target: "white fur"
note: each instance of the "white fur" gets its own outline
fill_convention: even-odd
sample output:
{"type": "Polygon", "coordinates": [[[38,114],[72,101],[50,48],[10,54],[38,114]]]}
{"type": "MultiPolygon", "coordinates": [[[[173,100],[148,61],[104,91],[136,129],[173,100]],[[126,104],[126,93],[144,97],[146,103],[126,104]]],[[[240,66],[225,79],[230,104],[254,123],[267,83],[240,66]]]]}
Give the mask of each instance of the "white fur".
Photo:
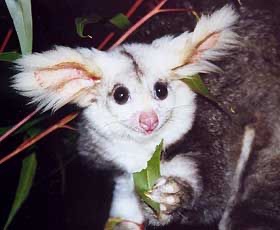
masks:
{"type": "Polygon", "coordinates": [[[37,103],[39,109],[47,110],[52,109],[56,110],[69,102],[78,102],[81,106],[94,97],[88,98],[94,93],[96,85],[98,82],[84,76],[78,71],[74,69],[68,68],[55,71],[48,71],[43,69],[50,68],[58,64],[66,62],[71,62],[83,65],[89,72],[97,76],[101,76],[100,69],[95,65],[94,58],[94,51],[87,49],[73,49],[65,47],[56,47],[55,49],[42,53],[35,53],[30,55],[26,55],[22,58],[16,61],[17,67],[21,72],[13,77],[13,87],[23,95],[32,98],[31,103],[37,103]],[[56,89],[57,85],[66,83],[64,87],[58,90],[56,89]]]}
{"type": "MultiPolygon", "coordinates": [[[[180,78],[202,72],[216,71],[218,69],[208,61],[215,60],[222,55],[236,43],[236,34],[229,28],[235,23],[237,16],[230,7],[225,7],[211,16],[203,16],[192,34],[187,32],[177,37],[168,36],[158,39],[149,45],[141,44],[124,45],[109,52],[103,52],[92,49],[73,49],[62,47],[58,47],[54,50],[39,54],[28,55],[17,61],[18,67],[21,72],[14,77],[14,87],[24,95],[30,97],[33,102],[39,103],[38,107],[46,110],[59,108],[69,102],[88,107],[84,110],[84,117],[88,121],[92,144],[96,144],[96,150],[105,159],[114,163],[128,173],[136,172],[146,167],[147,163],[154,151],[155,146],[163,139],[165,148],[174,143],[191,129],[196,108],[195,101],[195,95],[188,86],[179,80],[180,78]],[[80,64],[85,67],[87,71],[101,77],[99,84],[91,80],[72,69],[68,69],[50,73],[42,71],[36,80],[36,72],[65,62],[72,62],[80,64]],[[157,128],[150,134],[145,134],[139,125],[139,117],[141,113],[152,110],[157,114],[159,121],[157,128]],[[199,55],[199,58],[190,64],[186,64],[187,59],[194,58],[190,54],[195,53],[194,47],[214,32],[219,33],[215,47],[210,47],[199,55]],[[115,102],[112,93],[117,83],[127,87],[130,93],[130,97],[126,104],[120,105],[115,102]],[[157,81],[167,82],[168,86],[168,97],[161,101],[155,97],[154,86],[157,81]],[[132,55],[142,73],[137,73],[132,60],[122,52],[124,49],[132,55]],[[54,90],[61,82],[66,83],[62,90],[54,90]],[[73,74],[78,78],[73,82],[67,78],[73,74]]],[[[111,211],[112,216],[135,221],[139,223],[143,222],[143,216],[139,207],[138,201],[134,193],[133,184],[130,176],[125,176],[117,179],[111,211]]],[[[196,164],[189,159],[178,155],[173,160],[162,165],[162,175],[180,177],[191,185],[194,189],[196,194],[200,194],[201,190],[196,164]]]]}
{"type": "Polygon", "coordinates": [[[194,190],[196,196],[197,196],[201,193],[202,189],[201,178],[200,178],[198,169],[196,164],[194,161],[183,155],[178,155],[171,160],[172,161],[167,162],[163,162],[161,165],[161,174],[162,176],[171,177],[178,177],[182,180],[188,183],[194,190]]]}
{"type": "MultiPolygon", "coordinates": [[[[131,75],[132,71],[127,67],[124,73],[122,67],[126,67],[129,61],[123,57],[120,57],[119,52],[122,48],[118,48],[111,52],[105,53],[92,49],[74,49],[63,47],[57,47],[53,50],[42,53],[35,53],[31,55],[27,55],[17,61],[17,67],[21,72],[14,77],[14,82],[13,87],[26,97],[31,97],[32,101],[39,104],[38,107],[45,110],[51,109],[55,110],[70,102],[77,103],[81,106],[88,106],[92,100],[96,97],[95,93],[101,88],[96,86],[96,82],[78,75],[79,80],[71,81],[66,78],[77,73],[70,70],[62,71],[43,72],[40,76],[40,80],[36,79],[36,71],[40,71],[40,69],[48,68],[64,62],[72,62],[80,64],[84,66],[86,70],[102,78],[103,85],[110,84],[126,75],[131,75]],[[54,90],[56,85],[62,82],[67,83],[62,90],[54,90]],[[102,73],[106,68],[106,74],[102,73]]],[[[193,33],[186,32],[177,37],[167,36],[156,40],[150,45],[138,44],[124,45],[123,47],[132,53],[140,67],[150,79],[159,78],[178,79],[198,73],[216,71],[219,69],[209,62],[222,56],[237,43],[237,35],[233,32],[231,28],[237,20],[237,16],[231,7],[227,6],[209,16],[202,16],[197,25],[193,33]],[[214,47],[209,47],[199,55],[199,60],[187,63],[192,57],[195,47],[206,38],[213,33],[218,33],[219,37],[214,47]]]]}
{"type": "Polygon", "coordinates": [[[253,144],[255,136],[255,131],[254,129],[250,127],[246,127],[243,139],[241,152],[237,165],[235,172],[235,173],[232,184],[232,193],[225,210],[222,218],[219,224],[219,230],[227,230],[229,226],[230,222],[230,214],[235,204],[238,200],[238,192],[239,192],[242,181],[242,177],[246,168],[247,164],[250,154],[252,151],[253,144]]]}
{"type": "Polygon", "coordinates": [[[144,217],[141,209],[139,203],[138,199],[135,194],[134,189],[134,185],[132,177],[129,175],[125,175],[120,177],[115,180],[116,183],[115,188],[113,195],[113,201],[111,206],[110,215],[112,217],[117,217],[125,220],[129,220],[135,222],[139,224],[142,224],[144,220],[144,217]]]}
{"type": "Polygon", "coordinates": [[[219,37],[215,45],[204,51],[198,60],[189,64],[185,65],[180,68],[176,69],[174,72],[178,75],[177,78],[182,78],[182,76],[190,76],[199,73],[217,72],[219,68],[208,61],[216,60],[227,54],[229,50],[238,44],[238,37],[236,33],[232,30],[232,26],[237,22],[238,16],[230,6],[226,6],[221,9],[215,12],[210,16],[203,15],[196,26],[194,32],[189,34],[185,34],[185,46],[182,51],[182,59],[186,61],[192,58],[192,54],[195,47],[202,41],[210,35],[217,33],[219,37]]]}

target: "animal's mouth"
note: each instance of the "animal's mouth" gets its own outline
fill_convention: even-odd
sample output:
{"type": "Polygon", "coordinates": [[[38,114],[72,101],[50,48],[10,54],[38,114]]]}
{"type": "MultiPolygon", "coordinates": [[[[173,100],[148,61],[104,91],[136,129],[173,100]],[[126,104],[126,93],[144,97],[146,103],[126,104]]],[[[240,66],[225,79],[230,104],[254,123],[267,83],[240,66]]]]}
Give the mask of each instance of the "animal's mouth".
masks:
{"type": "Polygon", "coordinates": [[[147,129],[145,130],[139,127],[132,128],[132,130],[138,133],[144,134],[146,136],[152,136],[152,135],[157,133],[161,131],[161,129],[165,127],[172,119],[173,115],[173,110],[165,119],[161,120],[162,121],[158,123],[160,124],[154,129],[147,129]]]}

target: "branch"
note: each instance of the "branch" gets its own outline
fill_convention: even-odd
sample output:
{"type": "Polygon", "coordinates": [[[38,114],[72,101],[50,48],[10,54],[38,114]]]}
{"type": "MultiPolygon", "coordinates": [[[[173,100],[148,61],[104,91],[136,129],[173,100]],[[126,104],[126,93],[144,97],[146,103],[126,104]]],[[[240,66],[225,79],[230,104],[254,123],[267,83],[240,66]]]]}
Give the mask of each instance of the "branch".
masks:
{"type": "Polygon", "coordinates": [[[46,136],[52,132],[60,128],[64,128],[66,124],[73,120],[73,119],[77,117],[78,113],[79,112],[75,112],[68,115],[41,133],[34,137],[30,138],[26,140],[21,144],[13,151],[11,153],[4,157],[0,160],[0,164],[4,163],[5,162],[19,153],[26,149],[46,136]]]}
{"type": "MultiPolygon", "coordinates": [[[[141,4],[142,4],[144,0],[136,0],[134,4],[131,7],[126,14],[127,17],[130,18],[141,4]]],[[[103,49],[114,36],[115,34],[115,32],[110,32],[112,33],[109,33],[106,37],[101,43],[98,47],[98,49],[103,49]]]]}
{"type": "Polygon", "coordinates": [[[7,33],[2,44],[0,48],[0,53],[4,51],[9,41],[12,34],[13,30],[14,29],[10,28],[7,33]]]}
{"type": "Polygon", "coordinates": [[[20,127],[34,116],[38,111],[39,110],[36,110],[34,111],[28,115],[14,126],[6,132],[1,136],[0,137],[0,143],[14,132],[20,127]]]}
{"type": "Polygon", "coordinates": [[[116,47],[121,44],[124,40],[126,40],[128,36],[129,36],[143,24],[149,19],[156,14],[160,12],[161,7],[167,2],[167,0],[163,0],[157,5],[149,12],[142,18],[137,22],[126,32],[109,48],[112,49],[116,47]]]}

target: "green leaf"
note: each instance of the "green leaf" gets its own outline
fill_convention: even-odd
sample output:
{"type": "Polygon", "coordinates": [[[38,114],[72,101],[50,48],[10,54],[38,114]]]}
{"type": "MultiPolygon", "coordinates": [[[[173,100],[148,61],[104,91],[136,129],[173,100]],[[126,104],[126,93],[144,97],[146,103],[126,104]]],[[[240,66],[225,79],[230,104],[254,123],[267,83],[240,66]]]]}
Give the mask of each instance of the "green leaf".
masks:
{"type": "Polygon", "coordinates": [[[130,22],[128,18],[128,17],[121,13],[120,13],[116,15],[109,20],[111,24],[112,24],[118,28],[120,29],[124,29],[130,26],[131,23],[130,22]]]}
{"type": "Polygon", "coordinates": [[[21,57],[21,55],[19,53],[15,52],[2,52],[4,53],[0,53],[0,61],[7,61],[11,62],[21,57]]]}
{"type": "Polygon", "coordinates": [[[187,76],[187,77],[180,79],[185,83],[195,92],[204,96],[208,97],[209,95],[209,91],[208,89],[203,82],[199,74],[198,74],[191,76],[187,76]]]}
{"type": "Polygon", "coordinates": [[[138,194],[143,201],[151,207],[157,214],[160,211],[159,204],[153,201],[149,198],[149,192],[153,187],[156,181],[160,176],[160,158],[162,150],[163,144],[163,139],[160,144],[157,146],[153,155],[149,161],[147,163],[147,168],[142,170],[139,172],[133,173],[133,177],[134,181],[135,189],[138,194]]]}
{"type": "Polygon", "coordinates": [[[22,163],[22,167],[21,169],[19,181],[16,193],[9,216],[6,223],[4,227],[4,230],[6,230],[12,221],[16,214],[19,209],[28,196],[29,193],[32,186],[33,181],[35,174],[37,166],[37,161],[34,153],[24,159],[22,163]]]}
{"type": "Polygon", "coordinates": [[[93,24],[101,22],[105,24],[106,23],[109,21],[110,23],[120,29],[124,29],[130,26],[131,23],[130,22],[128,19],[128,17],[121,13],[120,13],[116,15],[109,20],[105,18],[98,15],[96,15],[89,17],[81,17],[75,18],[76,31],[79,36],[83,38],[92,38],[92,36],[90,35],[84,35],[84,29],[87,24],[93,24]]]}
{"type": "Polygon", "coordinates": [[[118,218],[109,218],[106,223],[104,230],[113,230],[117,224],[121,223],[123,220],[124,219],[118,218]]]}
{"type": "Polygon", "coordinates": [[[1,135],[7,132],[11,127],[0,127],[0,135],[1,135]]]}
{"type": "MultiPolygon", "coordinates": [[[[21,133],[26,132],[31,128],[35,128],[34,126],[36,125],[46,118],[48,116],[44,116],[40,117],[31,121],[30,121],[25,124],[15,132],[11,135],[16,135],[21,133]]],[[[4,127],[0,127],[0,135],[1,135],[6,132],[13,127],[11,126],[8,126],[4,127]]]]}
{"type": "Polygon", "coordinates": [[[22,54],[27,54],[32,52],[32,41],[33,37],[32,24],[31,1],[32,0],[5,0],[9,11],[12,18],[19,40],[22,54]]]}
{"type": "Polygon", "coordinates": [[[198,74],[195,75],[186,77],[181,79],[184,83],[185,83],[195,92],[205,97],[211,101],[218,106],[220,110],[227,114],[231,119],[233,119],[231,115],[232,114],[236,113],[234,109],[231,106],[229,110],[222,105],[224,104],[219,103],[217,99],[210,93],[208,89],[203,82],[201,78],[198,74]]]}
{"type": "Polygon", "coordinates": [[[81,17],[75,18],[76,31],[79,36],[83,38],[90,37],[88,38],[92,38],[92,36],[88,35],[84,35],[84,29],[87,24],[97,23],[103,18],[97,15],[95,15],[91,17],[81,17]]]}
{"type": "Polygon", "coordinates": [[[17,134],[28,131],[31,128],[39,123],[47,117],[48,116],[44,116],[40,117],[29,122],[28,122],[15,132],[14,134],[17,134]]]}

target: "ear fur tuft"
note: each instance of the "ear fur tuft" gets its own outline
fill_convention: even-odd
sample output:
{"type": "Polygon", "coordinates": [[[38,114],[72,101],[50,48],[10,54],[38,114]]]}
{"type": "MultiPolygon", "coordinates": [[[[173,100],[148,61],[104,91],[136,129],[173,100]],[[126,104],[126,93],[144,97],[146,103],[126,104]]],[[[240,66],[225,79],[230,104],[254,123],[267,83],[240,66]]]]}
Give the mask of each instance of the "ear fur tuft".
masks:
{"type": "Polygon", "coordinates": [[[21,72],[14,76],[12,87],[19,91],[23,95],[32,98],[31,103],[37,103],[39,109],[42,109],[43,111],[51,109],[56,110],[69,102],[76,103],[82,106],[86,106],[89,101],[93,99],[88,96],[94,97],[94,92],[101,78],[101,72],[97,66],[95,66],[92,58],[93,54],[93,51],[86,49],[73,49],[65,47],[55,47],[55,49],[46,52],[27,55],[16,61],[17,67],[21,72]]]}
{"type": "Polygon", "coordinates": [[[220,69],[208,61],[212,61],[217,60],[223,56],[227,55],[229,51],[238,45],[238,36],[233,30],[233,25],[238,21],[238,16],[235,12],[231,6],[225,6],[209,16],[203,15],[197,24],[193,32],[186,36],[185,44],[180,58],[180,64],[172,70],[178,75],[185,76],[190,76],[199,73],[216,72],[220,69]]]}

